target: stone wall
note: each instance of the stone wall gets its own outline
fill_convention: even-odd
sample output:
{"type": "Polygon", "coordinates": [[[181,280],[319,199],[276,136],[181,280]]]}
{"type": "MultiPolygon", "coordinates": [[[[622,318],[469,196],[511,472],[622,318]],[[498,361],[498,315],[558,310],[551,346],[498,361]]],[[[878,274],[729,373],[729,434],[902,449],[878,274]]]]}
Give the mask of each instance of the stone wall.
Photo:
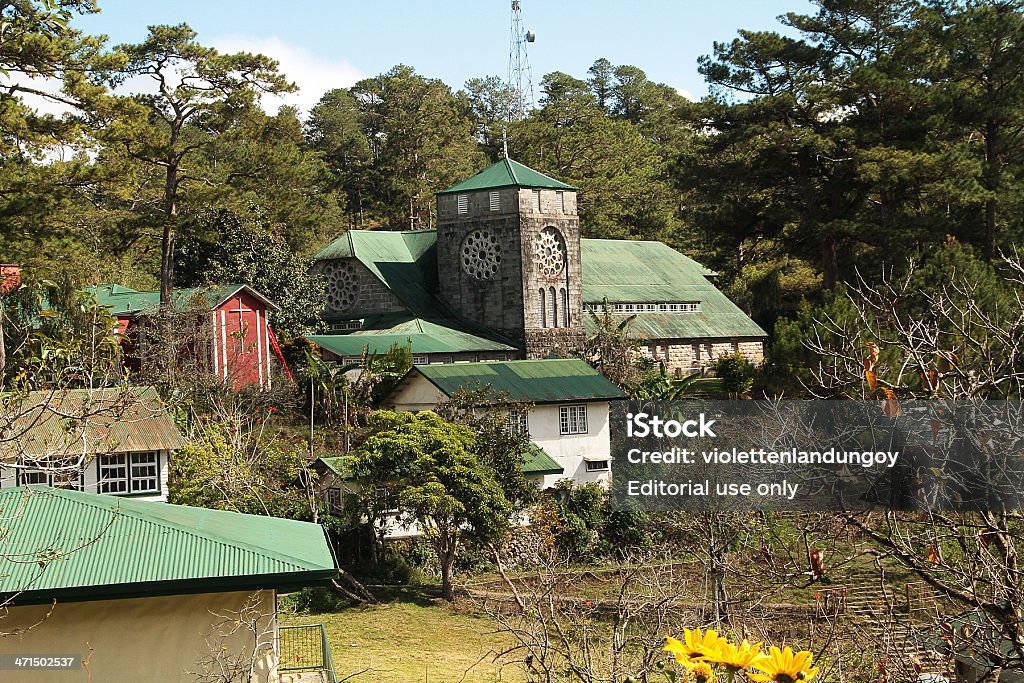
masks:
{"type": "Polygon", "coordinates": [[[580,232],[575,193],[570,191],[540,190],[541,213],[535,213],[533,190],[513,188],[465,192],[465,213],[458,213],[459,194],[438,195],[438,227],[437,250],[439,286],[442,296],[459,316],[512,340],[530,358],[545,357],[554,349],[578,349],[584,340],[580,248],[580,232]],[[565,247],[565,267],[551,277],[544,276],[538,261],[537,238],[548,227],[558,230],[565,247]],[[542,286],[547,293],[553,287],[560,305],[561,290],[566,291],[568,325],[564,325],[560,311],[557,326],[543,327],[539,318],[539,293],[542,286]],[[491,192],[497,192],[499,205],[492,211],[491,192]],[[479,275],[487,263],[494,264],[494,271],[479,275]],[[476,274],[467,269],[467,259],[478,266],[476,274]],[[494,260],[494,253],[500,254],[500,263],[494,260]]]}
{"type": "Polygon", "coordinates": [[[762,340],[746,338],[737,339],[691,340],[679,339],[657,340],[642,340],[639,351],[644,355],[663,361],[671,374],[677,371],[685,375],[706,368],[720,356],[735,353],[739,353],[758,366],[764,363],[764,344],[762,340]]]}
{"type": "MultiPolygon", "coordinates": [[[[406,308],[394,293],[362,263],[354,258],[336,259],[318,262],[314,267],[314,272],[324,273],[326,277],[333,267],[345,265],[351,266],[356,276],[355,285],[355,300],[352,306],[340,310],[331,308],[330,303],[321,316],[328,322],[341,320],[361,318],[378,314],[405,312],[406,308]]],[[[328,276],[328,292],[332,284],[328,276]]]]}

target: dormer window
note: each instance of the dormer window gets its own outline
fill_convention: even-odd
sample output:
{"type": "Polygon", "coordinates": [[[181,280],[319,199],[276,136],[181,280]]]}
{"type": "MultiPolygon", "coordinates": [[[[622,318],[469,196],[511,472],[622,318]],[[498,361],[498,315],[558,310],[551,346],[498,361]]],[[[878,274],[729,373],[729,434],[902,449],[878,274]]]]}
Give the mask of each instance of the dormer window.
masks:
{"type": "Polygon", "coordinates": [[[489,211],[494,212],[500,211],[501,206],[500,195],[499,191],[491,191],[489,194],[489,211]]]}
{"type": "Polygon", "coordinates": [[[464,215],[468,213],[468,195],[457,195],[457,213],[460,215],[464,215]]]}

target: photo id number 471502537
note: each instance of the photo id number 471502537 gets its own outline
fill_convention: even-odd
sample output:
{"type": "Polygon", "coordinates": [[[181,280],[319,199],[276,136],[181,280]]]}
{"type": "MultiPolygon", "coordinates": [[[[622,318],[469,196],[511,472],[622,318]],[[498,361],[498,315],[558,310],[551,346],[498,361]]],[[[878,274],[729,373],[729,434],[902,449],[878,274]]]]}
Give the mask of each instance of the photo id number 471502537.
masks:
{"type": "Polygon", "coordinates": [[[81,658],[77,655],[51,655],[29,654],[22,655],[12,654],[0,654],[0,670],[56,669],[77,669],[81,667],[81,658]]]}

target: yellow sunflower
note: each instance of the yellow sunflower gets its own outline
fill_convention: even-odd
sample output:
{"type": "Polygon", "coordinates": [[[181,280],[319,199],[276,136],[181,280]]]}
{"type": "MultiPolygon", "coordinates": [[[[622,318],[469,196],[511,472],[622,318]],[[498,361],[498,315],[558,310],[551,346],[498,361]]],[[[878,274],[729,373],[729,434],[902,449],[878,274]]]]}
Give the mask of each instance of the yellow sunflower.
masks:
{"type": "Polygon", "coordinates": [[[709,664],[705,662],[696,662],[692,664],[692,668],[688,668],[687,674],[684,680],[688,683],[716,683],[716,677],[713,670],[709,664]]]}
{"type": "Polygon", "coordinates": [[[738,672],[749,667],[754,666],[763,660],[767,659],[767,656],[760,652],[761,644],[757,643],[751,645],[745,638],[739,646],[720,638],[718,645],[717,653],[713,661],[726,667],[734,672],[738,672]]]}
{"type": "Polygon", "coordinates": [[[753,667],[765,673],[762,674],[750,674],[751,680],[759,682],[782,683],[796,683],[814,678],[818,671],[818,667],[811,667],[813,656],[809,651],[801,651],[794,654],[791,648],[787,646],[782,650],[773,646],[767,655],[759,661],[752,663],[753,667]]]}
{"type": "Polygon", "coordinates": [[[703,632],[699,628],[691,630],[684,628],[684,640],[680,641],[667,635],[664,650],[673,654],[677,662],[685,665],[694,662],[704,660],[710,655],[715,653],[721,640],[715,630],[709,629],[703,632]]]}

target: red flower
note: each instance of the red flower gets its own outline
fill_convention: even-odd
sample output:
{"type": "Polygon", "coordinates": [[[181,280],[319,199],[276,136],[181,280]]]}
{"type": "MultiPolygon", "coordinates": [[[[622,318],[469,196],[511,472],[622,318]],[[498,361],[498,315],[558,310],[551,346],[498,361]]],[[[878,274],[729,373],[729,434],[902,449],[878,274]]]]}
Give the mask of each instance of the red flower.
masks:
{"type": "Polygon", "coordinates": [[[822,596],[823,595],[819,592],[818,592],[814,594],[813,597],[816,600],[820,600],[822,596]]]}

